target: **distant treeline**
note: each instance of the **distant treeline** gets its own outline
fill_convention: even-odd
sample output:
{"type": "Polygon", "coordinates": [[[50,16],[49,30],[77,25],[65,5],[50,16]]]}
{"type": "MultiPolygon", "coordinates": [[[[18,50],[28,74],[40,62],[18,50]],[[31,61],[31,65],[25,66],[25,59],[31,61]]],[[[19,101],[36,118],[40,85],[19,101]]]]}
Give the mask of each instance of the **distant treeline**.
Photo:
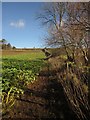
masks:
{"type": "Polygon", "coordinates": [[[3,39],[1,40],[0,41],[0,48],[5,49],[16,49],[16,47],[11,45],[11,44],[6,41],[8,40],[3,39]]]}

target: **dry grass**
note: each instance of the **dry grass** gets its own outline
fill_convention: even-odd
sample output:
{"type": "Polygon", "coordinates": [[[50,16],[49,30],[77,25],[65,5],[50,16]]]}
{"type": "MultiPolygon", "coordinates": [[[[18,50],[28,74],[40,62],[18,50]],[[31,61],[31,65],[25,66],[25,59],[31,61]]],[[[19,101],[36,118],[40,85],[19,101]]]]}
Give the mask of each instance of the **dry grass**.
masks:
{"type": "MultiPolygon", "coordinates": [[[[54,69],[57,75],[57,78],[59,82],[62,86],[65,93],[66,98],[68,102],[69,106],[71,109],[76,115],[78,119],[83,120],[88,120],[90,116],[89,109],[90,111],[90,106],[88,102],[88,97],[89,89],[88,91],[89,72],[90,72],[88,68],[90,67],[88,65],[88,67],[83,65],[83,66],[77,62],[77,64],[68,62],[69,61],[65,62],[66,59],[65,56],[59,56],[61,57],[50,58],[48,62],[49,62],[50,65],[51,63],[51,69],[54,69]]],[[[82,59],[81,62],[82,63],[82,59]]],[[[80,60],[79,62],[80,63],[80,60]]]]}
{"type": "Polygon", "coordinates": [[[17,49],[15,50],[2,50],[2,54],[3,56],[10,55],[16,55],[21,54],[30,53],[35,52],[33,53],[37,52],[38,53],[42,51],[40,50],[33,50],[35,49],[29,50],[25,50],[19,49],[21,50],[17,49]]]}

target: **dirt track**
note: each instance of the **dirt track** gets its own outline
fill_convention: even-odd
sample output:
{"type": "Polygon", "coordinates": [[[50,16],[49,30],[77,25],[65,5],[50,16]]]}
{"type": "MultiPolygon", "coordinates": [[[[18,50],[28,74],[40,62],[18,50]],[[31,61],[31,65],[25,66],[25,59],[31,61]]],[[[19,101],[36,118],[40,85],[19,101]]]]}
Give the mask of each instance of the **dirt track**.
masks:
{"type": "Polygon", "coordinates": [[[56,78],[55,71],[48,71],[48,69],[42,71],[41,72],[38,77],[37,81],[27,86],[27,87],[23,96],[21,96],[21,99],[17,99],[16,104],[15,104],[13,109],[11,110],[9,114],[8,114],[2,119],[4,120],[4,118],[8,118],[8,120],[10,120],[10,118],[17,119],[27,119],[32,120],[37,119],[35,120],[46,119],[50,119],[50,118],[62,120],[74,120],[74,119],[70,110],[68,107],[67,103],[65,99],[62,87],[61,88],[60,83],[58,83],[56,78]]]}

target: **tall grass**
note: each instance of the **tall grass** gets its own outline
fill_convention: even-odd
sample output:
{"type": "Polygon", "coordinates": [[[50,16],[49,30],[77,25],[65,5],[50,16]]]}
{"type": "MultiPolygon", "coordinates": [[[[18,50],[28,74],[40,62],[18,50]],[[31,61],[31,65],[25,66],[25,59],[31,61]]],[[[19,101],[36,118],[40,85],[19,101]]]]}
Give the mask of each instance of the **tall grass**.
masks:
{"type": "Polygon", "coordinates": [[[62,86],[65,94],[65,96],[68,102],[70,109],[76,114],[77,118],[77,119],[82,120],[89,120],[90,114],[90,107],[88,99],[89,90],[88,88],[88,84],[90,71],[90,67],[88,66],[79,66],[74,63],[68,62],[69,61],[65,62],[64,63],[64,59],[67,60],[65,59],[67,58],[63,58],[61,61],[62,55],[59,60],[58,59],[56,63],[55,57],[52,61],[53,61],[54,69],[56,70],[57,74],[57,78],[59,82],[62,86]]]}

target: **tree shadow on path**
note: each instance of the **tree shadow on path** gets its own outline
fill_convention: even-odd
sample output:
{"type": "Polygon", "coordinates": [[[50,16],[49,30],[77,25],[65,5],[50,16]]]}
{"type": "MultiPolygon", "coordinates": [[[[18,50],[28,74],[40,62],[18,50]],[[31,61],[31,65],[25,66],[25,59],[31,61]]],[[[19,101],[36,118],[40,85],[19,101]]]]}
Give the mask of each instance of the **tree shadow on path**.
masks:
{"type": "Polygon", "coordinates": [[[70,109],[69,110],[68,104],[65,98],[64,92],[61,85],[58,82],[56,76],[56,72],[53,70],[49,71],[47,70],[45,71],[46,70],[42,71],[41,72],[38,77],[37,81],[29,85],[28,86],[25,90],[24,94],[21,98],[17,99],[17,101],[15,105],[14,106],[13,110],[10,112],[9,119],[12,118],[18,119],[16,118],[35,120],[35,119],[39,120],[44,119],[51,119],[68,120],[77,120],[75,116],[70,109]]]}

